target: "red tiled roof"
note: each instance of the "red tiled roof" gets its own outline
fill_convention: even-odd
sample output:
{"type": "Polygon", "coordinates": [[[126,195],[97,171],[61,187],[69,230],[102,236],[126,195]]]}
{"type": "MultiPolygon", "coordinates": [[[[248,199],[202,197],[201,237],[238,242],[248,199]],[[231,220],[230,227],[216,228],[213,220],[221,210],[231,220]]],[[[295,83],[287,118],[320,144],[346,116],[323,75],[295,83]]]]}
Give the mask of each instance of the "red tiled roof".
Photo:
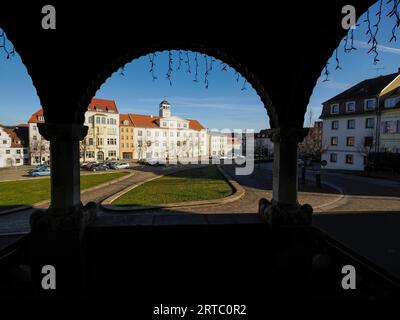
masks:
{"type": "Polygon", "coordinates": [[[15,127],[29,127],[29,125],[27,124],[19,124],[15,127]]]}
{"type": "Polygon", "coordinates": [[[133,124],[133,122],[130,115],[128,114],[120,114],[119,116],[120,121],[120,125],[123,126],[132,126],[133,124]],[[126,125],[124,123],[127,119],[129,123],[130,124],[126,125]]]}
{"type": "Polygon", "coordinates": [[[205,129],[197,120],[190,119],[186,119],[189,121],[189,128],[195,130],[199,131],[205,129]]]}
{"type": "Polygon", "coordinates": [[[17,135],[15,131],[15,129],[11,128],[3,128],[4,131],[8,134],[11,139],[11,147],[16,148],[21,148],[24,146],[22,146],[20,138],[17,135]]]}
{"type": "Polygon", "coordinates": [[[103,99],[93,98],[91,102],[88,107],[88,110],[93,111],[102,111],[100,110],[107,111],[113,111],[113,113],[118,113],[118,109],[117,108],[114,100],[109,100],[103,99]]]}
{"type": "Polygon", "coordinates": [[[43,116],[43,109],[40,109],[34,113],[30,118],[28,121],[28,123],[44,123],[44,121],[40,121],[39,118],[41,116],[43,116]]]}
{"type": "MultiPolygon", "coordinates": [[[[136,114],[129,114],[131,120],[136,127],[153,128],[159,128],[159,124],[157,122],[160,118],[161,117],[155,116],[144,115],[136,114]]],[[[191,119],[187,119],[189,122],[189,127],[190,129],[199,131],[204,129],[204,127],[196,120],[191,119]]]]}
{"type": "Polygon", "coordinates": [[[152,117],[148,115],[133,114],[129,114],[131,120],[136,127],[155,128],[159,128],[159,126],[156,121],[160,119],[159,117],[154,116],[152,117]]]}
{"type": "MultiPolygon", "coordinates": [[[[88,109],[88,110],[93,111],[101,111],[97,109],[101,109],[104,111],[108,111],[110,110],[114,112],[112,113],[118,113],[118,109],[117,108],[114,100],[109,100],[93,98],[91,103],[89,104],[88,109]]],[[[41,108],[32,115],[28,121],[28,123],[44,123],[44,121],[39,121],[39,116],[43,116],[43,109],[41,108]]],[[[18,125],[21,126],[25,126],[23,125],[18,125]]]]}

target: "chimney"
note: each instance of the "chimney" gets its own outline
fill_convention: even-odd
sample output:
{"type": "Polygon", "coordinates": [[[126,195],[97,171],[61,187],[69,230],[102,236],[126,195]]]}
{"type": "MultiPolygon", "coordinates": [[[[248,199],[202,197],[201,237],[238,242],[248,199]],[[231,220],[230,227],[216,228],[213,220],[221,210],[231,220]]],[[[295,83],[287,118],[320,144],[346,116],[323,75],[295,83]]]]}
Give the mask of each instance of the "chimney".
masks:
{"type": "Polygon", "coordinates": [[[151,118],[153,118],[153,115],[150,115],[151,118]]]}

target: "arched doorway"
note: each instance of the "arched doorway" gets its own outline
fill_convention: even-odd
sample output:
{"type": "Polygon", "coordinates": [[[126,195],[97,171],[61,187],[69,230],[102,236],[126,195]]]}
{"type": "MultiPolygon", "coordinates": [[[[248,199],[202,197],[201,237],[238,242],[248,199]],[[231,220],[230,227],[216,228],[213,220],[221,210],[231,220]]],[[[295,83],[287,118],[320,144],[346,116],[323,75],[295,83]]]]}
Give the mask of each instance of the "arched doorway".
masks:
{"type": "Polygon", "coordinates": [[[104,152],[103,151],[99,151],[97,154],[97,160],[100,161],[104,161],[104,152]]]}

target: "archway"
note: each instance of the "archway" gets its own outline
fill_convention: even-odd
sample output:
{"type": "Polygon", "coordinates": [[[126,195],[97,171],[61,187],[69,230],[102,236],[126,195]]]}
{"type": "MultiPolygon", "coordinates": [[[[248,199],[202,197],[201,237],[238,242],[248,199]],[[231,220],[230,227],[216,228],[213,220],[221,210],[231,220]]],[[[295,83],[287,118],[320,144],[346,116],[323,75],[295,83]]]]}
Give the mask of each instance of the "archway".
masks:
{"type": "Polygon", "coordinates": [[[104,156],[104,152],[103,151],[99,151],[98,153],[97,151],[97,160],[99,161],[103,161],[105,160],[104,156]]]}
{"type": "MultiPolygon", "coordinates": [[[[314,216],[314,224],[351,248],[382,267],[393,272],[398,276],[399,265],[394,257],[388,259],[387,252],[397,252],[394,243],[398,243],[396,228],[400,206],[397,164],[400,159],[400,132],[396,125],[400,119],[399,104],[400,76],[398,58],[400,47],[398,40],[399,32],[399,23],[398,1],[376,1],[368,10],[359,15],[356,28],[348,30],[347,35],[341,39],[321,73],[310,99],[309,110],[313,110],[305,120],[305,125],[310,126],[315,120],[319,123],[311,130],[320,132],[318,150],[325,165],[318,172],[322,181],[333,185],[342,193],[341,200],[335,201],[329,206],[318,208],[314,216]],[[372,244],[370,239],[380,239],[372,244]]],[[[310,170],[307,174],[312,180],[315,175],[315,170],[310,170]]]]}

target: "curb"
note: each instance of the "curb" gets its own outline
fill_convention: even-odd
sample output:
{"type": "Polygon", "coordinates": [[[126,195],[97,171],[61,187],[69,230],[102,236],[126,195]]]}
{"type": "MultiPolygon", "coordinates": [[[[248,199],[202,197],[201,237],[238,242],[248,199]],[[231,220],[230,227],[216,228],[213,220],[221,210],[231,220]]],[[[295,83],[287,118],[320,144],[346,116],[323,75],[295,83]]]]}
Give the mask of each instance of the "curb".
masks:
{"type": "MultiPolygon", "coordinates": [[[[324,211],[323,208],[330,206],[344,199],[346,196],[343,190],[343,189],[336,185],[329,182],[324,182],[321,184],[323,184],[339,192],[340,195],[334,200],[331,201],[327,203],[322,204],[318,206],[313,207],[314,211],[315,210],[323,209],[321,210],[324,211]]],[[[311,179],[306,179],[309,181],[315,182],[315,180],[311,179]]],[[[331,208],[329,209],[333,209],[337,207],[338,206],[335,206],[331,208]]]]}
{"type": "Polygon", "coordinates": [[[216,165],[218,169],[233,190],[233,194],[227,197],[220,199],[210,200],[206,200],[187,202],[183,202],[168,204],[163,204],[151,206],[113,206],[111,203],[124,194],[147,182],[172,174],[172,173],[150,178],[143,181],[133,186],[131,186],[108,198],[104,200],[101,204],[102,208],[106,210],[113,211],[123,212],[128,211],[138,211],[159,209],[187,207],[198,206],[217,205],[224,204],[236,201],[243,197],[245,193],[244,188],[234,180],[224,171],[220,165],[216,165]]]}
{"type": "MultiPolygon", "coordinates": [[[[125,180],[131,177],[136,173],[132,172],[127,175],[122,177],[115,180],[110,180],[112,181],[107,182],[91,188],[87,189],[81,191],[81,195],[87,193],[87,192],[91,192],[99,189],[125,180]]],[[[47,204],[50,204],[50,200],[43,200],[43,201],[36,203],[31,206],[36,207],[38,207],[43,206],[47,204]]],[[[121,171],[124,172],[128,172],[126,171],[121,171]]],[[[98,173],[101,174],[105,174],[103,173],[98,173]]]]}

